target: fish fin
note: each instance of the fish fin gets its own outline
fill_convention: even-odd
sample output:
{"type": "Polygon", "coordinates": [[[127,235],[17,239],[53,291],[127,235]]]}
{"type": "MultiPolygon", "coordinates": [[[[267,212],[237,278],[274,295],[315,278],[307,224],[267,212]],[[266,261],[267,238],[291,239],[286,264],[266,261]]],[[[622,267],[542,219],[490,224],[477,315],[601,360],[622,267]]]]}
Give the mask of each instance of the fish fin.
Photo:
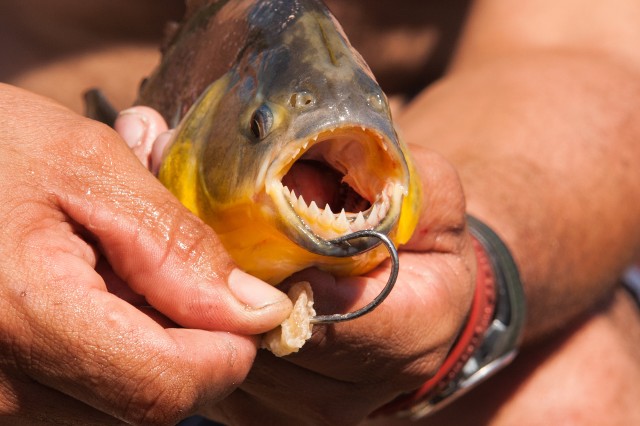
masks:
{"type": "Polygon", "coordinates": [[[201,166],[200,146],[195,142],[209,139],[201,137],[201,133],[210,131],[206,124],[212,120],[208,120],[217,110],[229,86],[230,76],[226,73],[224,76],[212,83],[195,103],[177,129],[171,145],[167,154],[160,167],[158,178],[187,208],[197,215],[200,215],[201,207],[200,203],[203,191],[200,174],[201,166]]]}
{"type": "Polygon", "coordinates": [[[193,147],[193,141],[189,139],[183,139],[178,136],[169,149],[169,153],[165,158],[162,163],[158,174],[158,178],[182,204],[195,214],[199,215],[200,209],[198,204],[199,194],[198,162],[193,147]]]}
{"type": "Polygon", "coordinates": [[[118,114],[117,110],[112,105],[101,90],[96,88],[93,88],[86,91],[84,95],[85,116],[92,119],[96,120],[113,127],[118,114]]]}

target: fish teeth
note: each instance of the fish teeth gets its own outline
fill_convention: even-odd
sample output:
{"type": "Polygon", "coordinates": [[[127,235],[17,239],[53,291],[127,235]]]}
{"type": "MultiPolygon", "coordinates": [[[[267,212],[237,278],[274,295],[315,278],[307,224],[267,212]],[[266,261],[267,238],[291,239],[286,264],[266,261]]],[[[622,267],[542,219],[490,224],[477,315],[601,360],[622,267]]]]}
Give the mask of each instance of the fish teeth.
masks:
{"type": "Polygon", "coordinates": [[[328,203],[322,210],[312,199],[308,205],[302,194],[298,195],[294,189],[290,189],[284,185],[280,184],[282,193],[300,219],[306,223],[313,231],[323,238],[332,239],[350,232],[376,228],[386,216],[390,208],[391,200],[401,192],[405,191],[404,186],[392,183],[387,185],[378,195],[367,212],[347,213],[344,208],[338,213],[334,213],[328,203]]]}
{"type": "Polygon", "coordinates": [[[380,215],[382,216],[386,215],[390,207],[390,200],[388,199],[384,199],[382,203],[382,208],[383,214],[380,215]]]}
{"type": "Polygon", "coordinates": [[[385,188],[385,193],[387,197],[392,197],[395,189],[395,185],[391,184],[387,184],[385,188]]]}
{"type": "Polygon", "coordinates": [[[305,212],[307,209],[307,205],[302,195],[300,195],[297,201],[297,210],[301,212],[305,212]]]}
{"type": "Polygon", "coordinates": [[[362,212],[359,212],[356,217],[356,218],[353,222],[351,228],[355,231],[365,229],[366,225],[366,223],[362,212]]]}
{"type": "Polygon", "coordinates": [[[374,204],[372,207],[370,212],[366,220],[368,226],[373,227],[375,227],[379,222],[379,218],[378,211],[379,209],[378,204],[374,204]]]}
{"type": "Polygon", "coordinates": [[[316,218],[320,215],[320,211],[315,202],[316,201],[312,201],[309,206],[309,207],[308,211],[311,217],[316,218]]]}
{"type": "Polygon", "coordinates": [[[335,216],[332,211],[328,203],[326,205],[320,217],[319,223],[323,226],[329,228],[333,222],[335,218],[335,216]]]}
{"type": "Polygon", "coordinates": [[[334,223],[334,229],[339,232],[342,233],[346,232],[349,228],[349,222],[348,222],[345,210],[344,211],[344,207],[341,212],[336,219],[334,223]]]}

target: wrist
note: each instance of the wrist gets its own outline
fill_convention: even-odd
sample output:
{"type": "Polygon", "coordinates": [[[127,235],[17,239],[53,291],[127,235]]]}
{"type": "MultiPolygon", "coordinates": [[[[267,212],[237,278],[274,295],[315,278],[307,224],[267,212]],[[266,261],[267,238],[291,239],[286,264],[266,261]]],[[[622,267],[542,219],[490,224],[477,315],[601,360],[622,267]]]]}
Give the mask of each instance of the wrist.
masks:
{"type": "Polygon", "coordinates": [[[469,217],[469,228],[472,235],[478,268],[474,296],[467,322],[438,372],[422,386],[410,394],[402,395],[376,412],[376,414],[394,414],[416,418],[425,416],[445,406],[498,371],[514,358],[522,336],[525,314],[524,294],[516,266],[506,246],[491,229],[473,217],[469,217]]]}

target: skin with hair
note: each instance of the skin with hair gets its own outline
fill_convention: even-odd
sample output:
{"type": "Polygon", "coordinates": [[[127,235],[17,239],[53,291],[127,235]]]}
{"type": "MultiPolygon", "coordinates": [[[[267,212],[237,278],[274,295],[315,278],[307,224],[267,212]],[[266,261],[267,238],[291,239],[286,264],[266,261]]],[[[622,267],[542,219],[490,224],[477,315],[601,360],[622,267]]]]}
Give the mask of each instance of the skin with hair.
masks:
{"type": "MultiPolygon", "coordinates": [[[[364,419],[398,394],[418,387],[438,370],[466,318],[475,280],[475,262],[465,226],[464,213],[468,211],[492,227],[511,248],[521,273],[529,307],[524,345],[515,363],[442,411],[421,421],[425,424],[461,425],[632,424],[640,422],[639,316],[636,304],[620,285],[618,279],[640,250],[640,184],[640,107],[639,5],[630,0],[609,2],[476,0],[472,2],[327,2],[394,102],[395,120],[416,161],[426,200],[415,235],[400,256],[402,266],[397,287],[381,307],[355,322],[315,328],[313,339],[296,355],[279,359],[255,350],[253,334],[266,330],[287,314],[289,304],[275,302],[261,309],[245,309],[252,303],[232,284],[238,276],[211,232],[177,203],[127,150],[163,132],[163,122],[147,110],[128,115],[116,133],[80,117],[80,92],[97,83],[123,110],[132,103],[140,77],[156,63],[161,20],[181,13],[168,1],[155,8],[144,2],[95,2],[92,8],[68,7],[75,1],[66,0],[49,13],[29,13],[30,0],[0,5],[3,59],[0,80],[49,97],[54,101],[5,85],[0,86],[2,173],[1,316],[0,412],[15,423],[168,424],[196,411],[231,424],[252,424],[257,418],[267,424],[404,424],[393,418],[364,419]]],[[[316,270],[306,270],[293,278],[312,282],[320,311],[335,312],[371,299],[386,281],[388,264],[363,276],[337,279],[316,270]]]]}

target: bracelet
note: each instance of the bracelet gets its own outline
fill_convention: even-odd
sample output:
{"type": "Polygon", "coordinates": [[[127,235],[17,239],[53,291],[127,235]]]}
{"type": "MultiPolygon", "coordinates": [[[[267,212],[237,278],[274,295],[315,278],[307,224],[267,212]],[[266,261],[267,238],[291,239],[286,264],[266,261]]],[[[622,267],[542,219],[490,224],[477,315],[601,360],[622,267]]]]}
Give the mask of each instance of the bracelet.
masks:
{"type": "Polygon", "coordinates": [[[417,390],[409,394],[402,395],[376,411],[373,415],[390,414],[417,419],[432,413],[453,401],[507,365],[515,356],[522,337],[525,317],[525,299],[517,267],[507,247],[487,225],[468,215],[469,230],[472,236],[478,267],[474,297],[466,324],[453,346],[443,364],[436,374],[417,390]]]}

